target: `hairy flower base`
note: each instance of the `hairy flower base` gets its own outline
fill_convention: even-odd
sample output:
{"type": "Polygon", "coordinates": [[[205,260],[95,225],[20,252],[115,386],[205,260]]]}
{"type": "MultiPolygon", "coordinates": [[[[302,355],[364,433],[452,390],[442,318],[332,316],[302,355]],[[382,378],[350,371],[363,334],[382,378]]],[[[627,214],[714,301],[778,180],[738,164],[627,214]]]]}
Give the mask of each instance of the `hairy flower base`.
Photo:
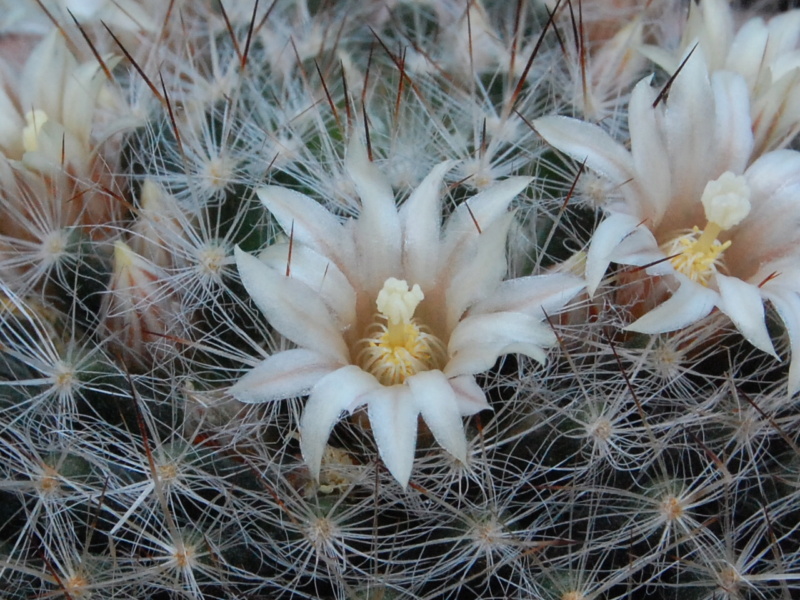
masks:
{"type": "MultiPolygon", "coordinates": [[[[417,373],[433,369],[440,369],[446,364],[447,354],[446,347],[437,337],[411,319],[409,322],[394,326],[377,322],[371,326],[367,336],[359,341],[360,350],[357,355],[356,361],[364,370],[373,374],[382,385],[403,384],[407,378],[417,373]]],[[[380,314],[376,318],[383,318],[380,314]]]]}

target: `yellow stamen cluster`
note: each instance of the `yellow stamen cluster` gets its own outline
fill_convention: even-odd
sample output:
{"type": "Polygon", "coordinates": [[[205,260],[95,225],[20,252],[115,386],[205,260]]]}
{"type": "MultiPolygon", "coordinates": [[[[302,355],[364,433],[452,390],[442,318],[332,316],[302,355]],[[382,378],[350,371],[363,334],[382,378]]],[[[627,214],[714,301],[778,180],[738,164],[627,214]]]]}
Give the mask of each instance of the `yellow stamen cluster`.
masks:
{"type": "Polygon", "coordinates": [[[357,356],[357,361],[361,368],[371,373],[384,385],[402,384],[409,377],[419,372],[440,368],[446,363],[446,348],[441,341],[413,319],[414,310],[424,296],[417,284],[410,291],[406,281],[388,278],[376,301],[379,312],[376,316],[376,321],[368,328],[366,337],[359,341],[360,350],[357,356]]]}
{"type": "Polygon", "coordinates": [[[731,240],[722,243],[717,239],[721,232],[731,229],[745,219],[751,209],[749,188],[744,177],[726,171],[717,179],[707,183],[701,199],[704,208],[707,224],[702,231],[696,225],[690,233],[679,237],[663,247],[676,271],[703,285],[708,287],[710,277],[717,272],[717,264],[723,252],[731,246],[731,240]]]}
{"type": "MultiPolygon", "coordinates": [[[[731,246],[731,240],[721,244],[714,236],[709,242],[706,234],[713,229],[708,227],[703,232],[696,225],[691,232],[672,241],[665,250],[668,256],[673,256],[670,260],[675,270],[703,285],[708,286],[710,276],[717,271],[717,262],[725,250],[731,246]]],[[[712,222],[707,225],[714,225],[712,222]]]]}

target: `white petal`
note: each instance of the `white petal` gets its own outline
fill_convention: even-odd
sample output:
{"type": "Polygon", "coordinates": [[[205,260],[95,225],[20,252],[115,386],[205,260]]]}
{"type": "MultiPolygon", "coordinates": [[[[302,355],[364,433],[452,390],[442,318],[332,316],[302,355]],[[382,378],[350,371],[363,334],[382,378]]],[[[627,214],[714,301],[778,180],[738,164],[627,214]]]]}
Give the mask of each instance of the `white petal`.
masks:
{"type": "MultiPolygon", "coordinates": [[[[295,244],[291,250],[290,274],[292,278],[301,281],[321,297],[327,306],[338,316],[340,323],[343,327],[352,324],[356,317],[356,293],[349,281],[329,258],[320,254],[305,246],[295,244]]],[[[289,244],[276,244],[267,248],[259,257],[265,264],[276,271],[285,273],[289,259],[289,244]]]]}
{"type": "Polygon", "coordinates": [[[748,19],[737,32],[732,42],[724,68],[740,73],[745,76],[749,84],[755,85],[760,71],[765,66],[765,50],[768,46],[770,36],[767,26],[762,19],[748,19]]]}
{"type": "Polygon", "coordinates": [[[688,31],[683,34],[691,32],[691,38],[697,36],[704,51],[708,53],[708,62],[710,70],[717,70],[723,68],[724,61],[729,50],[735,26],[734,15],[728,0],[703,0],[698,4],[690,3],[688,31]]]}
{"type": "Polygon", "coordinates": [[[445,367],[444,371],[449,377],[470,376],[485,372],[491,368],[499,357],[508,354],[518,354],[527,356],[542,364],[546,364],[547,355],[540,344],[527,344],[510,340],[507,344],[503,345],[499,343],[469,346],[461,350],[453,356],[445,367]]]}
{"type": "Polygon", "coordinates": [[[635,178],[636,174],[630,153],[612,137],[598,126],[575,119],[561,116],[548,116],[534,120],[533,127],[546,142],[558,150],[567,154],[580,163],[585,161],[586,167],[606,177],[614,184],[618,185],[635,178]]]}
{"type": "Polygon", "coordinates": [[[519,353],[527,355],[540,362],[545,362],[546,356],[543,348],[556,344],[556,337],[549,325],[538,319],[522,313],[503,312],[468,316],[461,321],[451,335],[448,346],[448,352],[451,358],[443,371],[450,377],[475,374],[485,371],[493,366],[498,357],[510,353],[519,353]]]}
{"type": "MultiPolygon", "coordinates": [[[[615,255],[615,251],[622,241],[636,232],[640,235],[652,235],[638,217],[621,213],[611,213],[597,228],[593,234],[587,253],[585,272],[588,292],[590,296],[594,294],[614,257],[620,259],[625,257],[615,255]]],[[[653,237],[653,244],[657,249],[657,244],[653,237]]]]}
{"type": "Polygon", "coordinates": [[[754,140],[750,115],[750,95],[744,80],[739,74],[726,71],[717,71],[712,74],[712,85],[715,101],[716,132],[715,139],[720,140],[713,155],[716,164],[711,173],[720,173],[728,171],[738,174],[744,172],[753,150],[754,140]]]}
{"type": "Polygon", "coordinates": [[[24,121],[20,116],[13,102],[4,89],[0,89],[0,148],[4,149],[7,156],[15,156],[22,151],[20,135],[25,125],[24,121]]]}
{"type": "Polygon", "coordinates": [[[54,27],[33,50],[26,61],[21,80],[17,87],[21,93],[19,104],[23,111],[27,112],[33,107],[44,110],[52,120],[62,121],[63,92],[67,85],[68,79],[77,67],[77,61],[67,47],[65,39],[54,27]]]}
{"type": "Polygon", "coordinates": [[[417,408],[439,444],[462,463],[466,463],[467,457],[467,443],[462,420],[455,392],[446,376],[440,370],[432,370],[419,373],[408,378],[406,382],[410,389],[417,408]]]}
{"type": "MultiPolygon", "coordinates": [[[[98,62],[93,61],[80,65],[68,79],[64,90],[62,123],[66,129],[76,135],[88,149],[93,123],[96,117],[97,98],[106,79],[98,62]]],[[[120,61],[122,57],[106,56],[104,60],[108,69],[113,69],[120,61]]]]}
{"type": "Polygon", "coordinates": [[[667,208],[671,195],[671,174],[669,170],[669,163],[665,158],[667,151],[653,103],[659,92],[650,85],[652,77],[648,76],[639,82],[632,92],[628,110],[628,114],[631,142],[631,154],[636,175],[635,181],[625,183],[621,189],[625,195],[637,204],[635,212],[642,217],[650,219],[651,226],[657,225],[661,220],[667,208]]]}
{"type": "Polygon", "coordinates": [[[343,365],[326,356],[306,349],[293,349],[275,354],[263,361],[238,381],[229,391],[237,400],[247,403],[260,403],[300,396],[305,394],[323,377],[343,365]]]}
{"type": "Polygon", "coordinates": [[[42,125],[37,137],[37,150],[25,152],[22,162],[28,169],[44,173],[55,172],[63,170],[62,157],[67,158],[78,169],[86,169],[90,158],[88,148],[71,132],[66,130],[60,123],[50,120],[42,125]]]}
{"type": "Polygon", "coordinates": [[[463,314],[472,304],[494,291],[501,282],[507,270],[506,245],[508,232],[513,219],[513,213],[506,213],[505,217],[494,223],[489,229],[484,231],[470,243],[463,246],[461,255],[456,259],[453,268],[452,278],[445,291],[447,312],[446,330],[451,332],[463,314]]]}
{"type": "Polygon", "coordinates": [[[354,365],[348,365],[324,376],[313,388],[300,420],[301,451],[313,477],[318,480],[322,457],[331,431],[343,412],[357,406],[357,399],[370,391],[381,387],[375,378],[354,365]]]}
{"type": "Polygon", "coordinates": [[[317,202],[303,194],[280,186],[266,186],[257,189],[256,193],[263,204],[276,219],[287,236],[292,234],[294,244],[304,244],[319,253],[331,258],[341,269],[352,260],[352,241],[346,233],[339,219],[317,202]]]}
{"type": "Polygon", "coordinates": [[[787,54],[797,51],[798,42],[800,42],[800,11],[796,10],[787,11],[770,18],[768,23],[769,33],[769,42],[768,53],[770,54],[769,59],[776,61],[787,54]]]}
{"type": "Polygon", "coordinates": [[[637,266],[647,266],[647,272],[651,274],[671,274],[675,272],[672,265],[666,258],[665,254],[659,249],[658,244],[651,230],[643,223],[620,242],[610,254],[611,261],[618,264],[637,266]]]}
{"type": "Polygon", "coordinates": [[[764,294],[772,303],[784,323],[789,338],[791,355],[788,380],[788,393],[792,396],[800,391],[800,294],[793,290],[782,289],[780,290],[765,290],[764,294]]]}
{"type": "Polygon", "coordinates": [[[763,300],[758,287],[734,277],[717,274],[716,279],[720,294],[719,309],[728,316],[746,339],[757,348],[773,356],[778,358],[772,343],[766,326],[763,300]]]}
{"type": "MultiPolygon", "coordinates": [[[[733,243],[728,254],[746,262],[752,261],[757,264],[765,260],[772,261],[785,255],[794,253],[800,240],[800,153],[787,150],[777,150],[764,155],[754,162],[745,173],[751,192],[752,209],[746,220],[737,228],[732,239],[733,243]]],[[[732,274],[740,274],[737,269],[732,274]]]]}
{"type": "MultiPolygon", "coordinates": [[[[663,112],[663,134],[665,138],[672,180],[671,211],[689,211],[696,203],[708,181],[719,176],[721,172],[713,172],[714,164],[712,160],[722,141],[715,139],[715,124],[714,99],[702,50],[699,46],[674,79],[667,98],[656,108],[663,112]],[[677,208],[677,203],[681,201],[688,206],[677,208]]],[[[646,172],[641,175],[646,178],[646,172]]]]}
{"type": "Polygon", "coordinates": [[[650,334],[666,332],[677,330],[687,326],[703,318],[711,312],[719,299],[719,294],[713,290],[707,288],[680,275],[682,283],[676,292],[666,301],[625,328],[626,330],[650,334]]]}
{"type": "Polygon", "coordinates": [[[487,231],[495,221],[507,213],[508,207],[513,199],[526,188],[532,179],[528,177],[510,177],[462,202],[448,219],[445,228],[441,258],[443,267],[449,265],[452,259],[458,257],[463,246],[473,240],[479,235],[479,231],[487,231]]]}
{"type": "Polygon", "coordinates": [[[759,203],[753,203],[753,215],[762,210],[762,203],[768,203],[772,196],[788,188],[792,188],[795,192],[800,184],[800,153],[790,150],[776,150],[763,155],[750,165],[745,174],[753,196],[759,198],[759,203]]]}
{"type": "Polygon", "coordinates": [[[527,314],[535,318],[544,319],[546,314],[554,314],[585,287],[585,281],[578,277],[564,273],[550,274],[509,279],[501,283],[492,295],[477,303],[470,309],[472,314],[499,312],[517,312],[527,314]]]}
{"type": "Polygon", "coordinates": [[[370,160],[358,136],[354,134],[349,143],[345,166],[354,183],[361,202],[361,210],[356,225],[356,237],[357,249],[361,263],[362,278],[368,288],[380,287],[385,279],[398,273],[401,266],[401,232],[400,221],[392,190],[387,180],[377,167],[370,160]]]}
{"type": "Polygon", "coordinates": [[[477,383],[472,375],[462,375],[450,379],[450,384],[456,394],[456,398],[461,416],[470,416],[484,410],[491,410],[491,406],[487,402],[485,394],[481,387],[477,383]]]}
{"type": "Polygon", "coordinates": [[[676,70],[679,65],[679,61],[676,57],[674,52],[660,46],[647,44],[643,44],[637,49],[643,56],[657,65],[666,72],[671,74],[676,70]]]}
{"type": "Polygon", "coordinates": [[[240,276],[243,284],[257,306],[267,318],[271,326],[284,336],[299,346],[310,349],[344,363],[349,362],[349,352],[341,333],[325,304],[307,285],[272,269],[259,260],[235,247],[235,256],[240,276]]]}
{"type": "MultiPolygon", "coordinates": [[[[800,120],[800,103],[798,99],[800,92],[800,79],[798,75],[800,64],[800,50],[794,52],[793,60],[791,66],[792,70],[773,82],[765,92],[753,102],[754,124],[753,129],[756,139],[755,148],[755,154],[761,154],[775,148],[783,148],[791,144],[797,133],[797,127],[800,120]]],[[[773,70],[774,79],[776,70],[773,70]]]]}
{"type": "Polygon", "coordinates": [[[393,192],[388,181],[381,171],[371,162],[364,146],[357,135],[353,135],[349,141],[345,163],[345,167],[356,188],[358,194],[365,206],[369,206],[368,210],[374,209],[378,214],[386,212],[394,213],[394,221],[398,221],[393,192]]]}
{"type": "Polygon", "coordinates": [[[409,283],[418,283],[423,289],[427,289],[433,284],[438,266],[437,259],[440,242],[441,214],[441,188],[444,175],[453,165],[454,161],[447,161],[435,166],[432,170],[412,193],[400,210],[403,237],[404,271],[409,283]]]}
{"type": "Polygon", "coordinates": [[[390,473],[405,488],[408,482],[412,469],[416,444],[418,412],[408,385],[393,385],[375,390],[366,394],[365,399],[368,405],[368,414],[374,437],[381,457],[390,473]]]}
{"type": "MultiPolygon", "coordinates": [[[[773,87],[780,82],[786,82],[795,76],[797,70],[800,66],[800,49],[797,42],[793,41],[784,53],[777,53],[771,63],[769,70],[771,73],[773,87]]],[[[800,19],[796,19],[795,28],[800,32],[800,19]]],[[[788,85],[793,89],[797,83],[796,79],[788,85]]],[[[796,31],[794,34],[795,40],[800,38],[796,31]]],[[[774,39],[772,33],[770,33],[770,42],[774,39]]],[[[800,16],[800,12],[796,11],[795,17],[800,16]]],[[[770,44],[770,48],[774,50],[775,46],[770,44]]],[[[789,95],[788,91],[784,91],[785,95],[789,95]]]]}

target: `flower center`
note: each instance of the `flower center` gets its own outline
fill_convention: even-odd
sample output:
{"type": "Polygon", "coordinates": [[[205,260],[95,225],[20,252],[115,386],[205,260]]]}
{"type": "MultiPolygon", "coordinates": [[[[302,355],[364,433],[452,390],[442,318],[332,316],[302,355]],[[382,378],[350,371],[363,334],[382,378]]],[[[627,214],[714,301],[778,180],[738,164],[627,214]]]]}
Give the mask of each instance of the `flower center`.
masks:
{"type": "Polygon", "coordinates": [[[361,368],[371,373],[384,385],[403,384],[406,378],[419,372],[442,367],[446,361],[446,349],[443,343],[412,317],[418,305],[425,297],[418,284],[409,289],[407,281],[390,278],[385,281],[376,301],[378,312],[375,322],[368,328],[366,337],[357,342],[360,349],[357,355],[357,361],[361,368]]]}
{"type": "Polygon", "coordinates": [[[739,224],[751,211],[750,190],[743,176],[737,176],[729,171],[722,174],[718,179],[708,182],[704,190],[701,200],[703,204],[707,221],[705,228],[701,230],[695,225],[690,233],[681,236],[662,246],[676,271],[707,287],[709,279],[717,270],[717,264],[721,259],[723,252],[731,246],[731,240],[722,243],[717,239],[722,231],[726,231],[739,224]]]}

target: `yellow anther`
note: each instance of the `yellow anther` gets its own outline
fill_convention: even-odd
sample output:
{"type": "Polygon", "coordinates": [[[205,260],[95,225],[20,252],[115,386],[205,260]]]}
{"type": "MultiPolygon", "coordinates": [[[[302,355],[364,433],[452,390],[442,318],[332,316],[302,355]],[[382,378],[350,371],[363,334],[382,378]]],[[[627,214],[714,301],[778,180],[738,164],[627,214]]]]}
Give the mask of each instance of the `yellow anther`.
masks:
{"type": "Polygon", "coordinates": [[[708,286],[709,279],[717,270],[717,262],[725,250],[730,247],[731,241],[720,243],[715,236],[713,223],[709,223],[704,232],[695,226],[692,232],[687,235],[682,236],[671,242],[665,250],[668,256],[672,256],[670,261],[676,271],[703,285],[708,286]]]}
{"type": "Polygon", "coordinates": [[[410,290],[406,281],[388,278],[378,296],[376,302],[379,312],[376,322],[368,329],[366,337],[359,341],[360,350],[357,357],[357,361],[365,371],[372,373],[383,385],[401,384],[410,376],[422,371],[440,368],[446,363],[446,349],[439,339],[417,323],[413,316],[417,306],[425,297],[418,284],[410,290]]]}

